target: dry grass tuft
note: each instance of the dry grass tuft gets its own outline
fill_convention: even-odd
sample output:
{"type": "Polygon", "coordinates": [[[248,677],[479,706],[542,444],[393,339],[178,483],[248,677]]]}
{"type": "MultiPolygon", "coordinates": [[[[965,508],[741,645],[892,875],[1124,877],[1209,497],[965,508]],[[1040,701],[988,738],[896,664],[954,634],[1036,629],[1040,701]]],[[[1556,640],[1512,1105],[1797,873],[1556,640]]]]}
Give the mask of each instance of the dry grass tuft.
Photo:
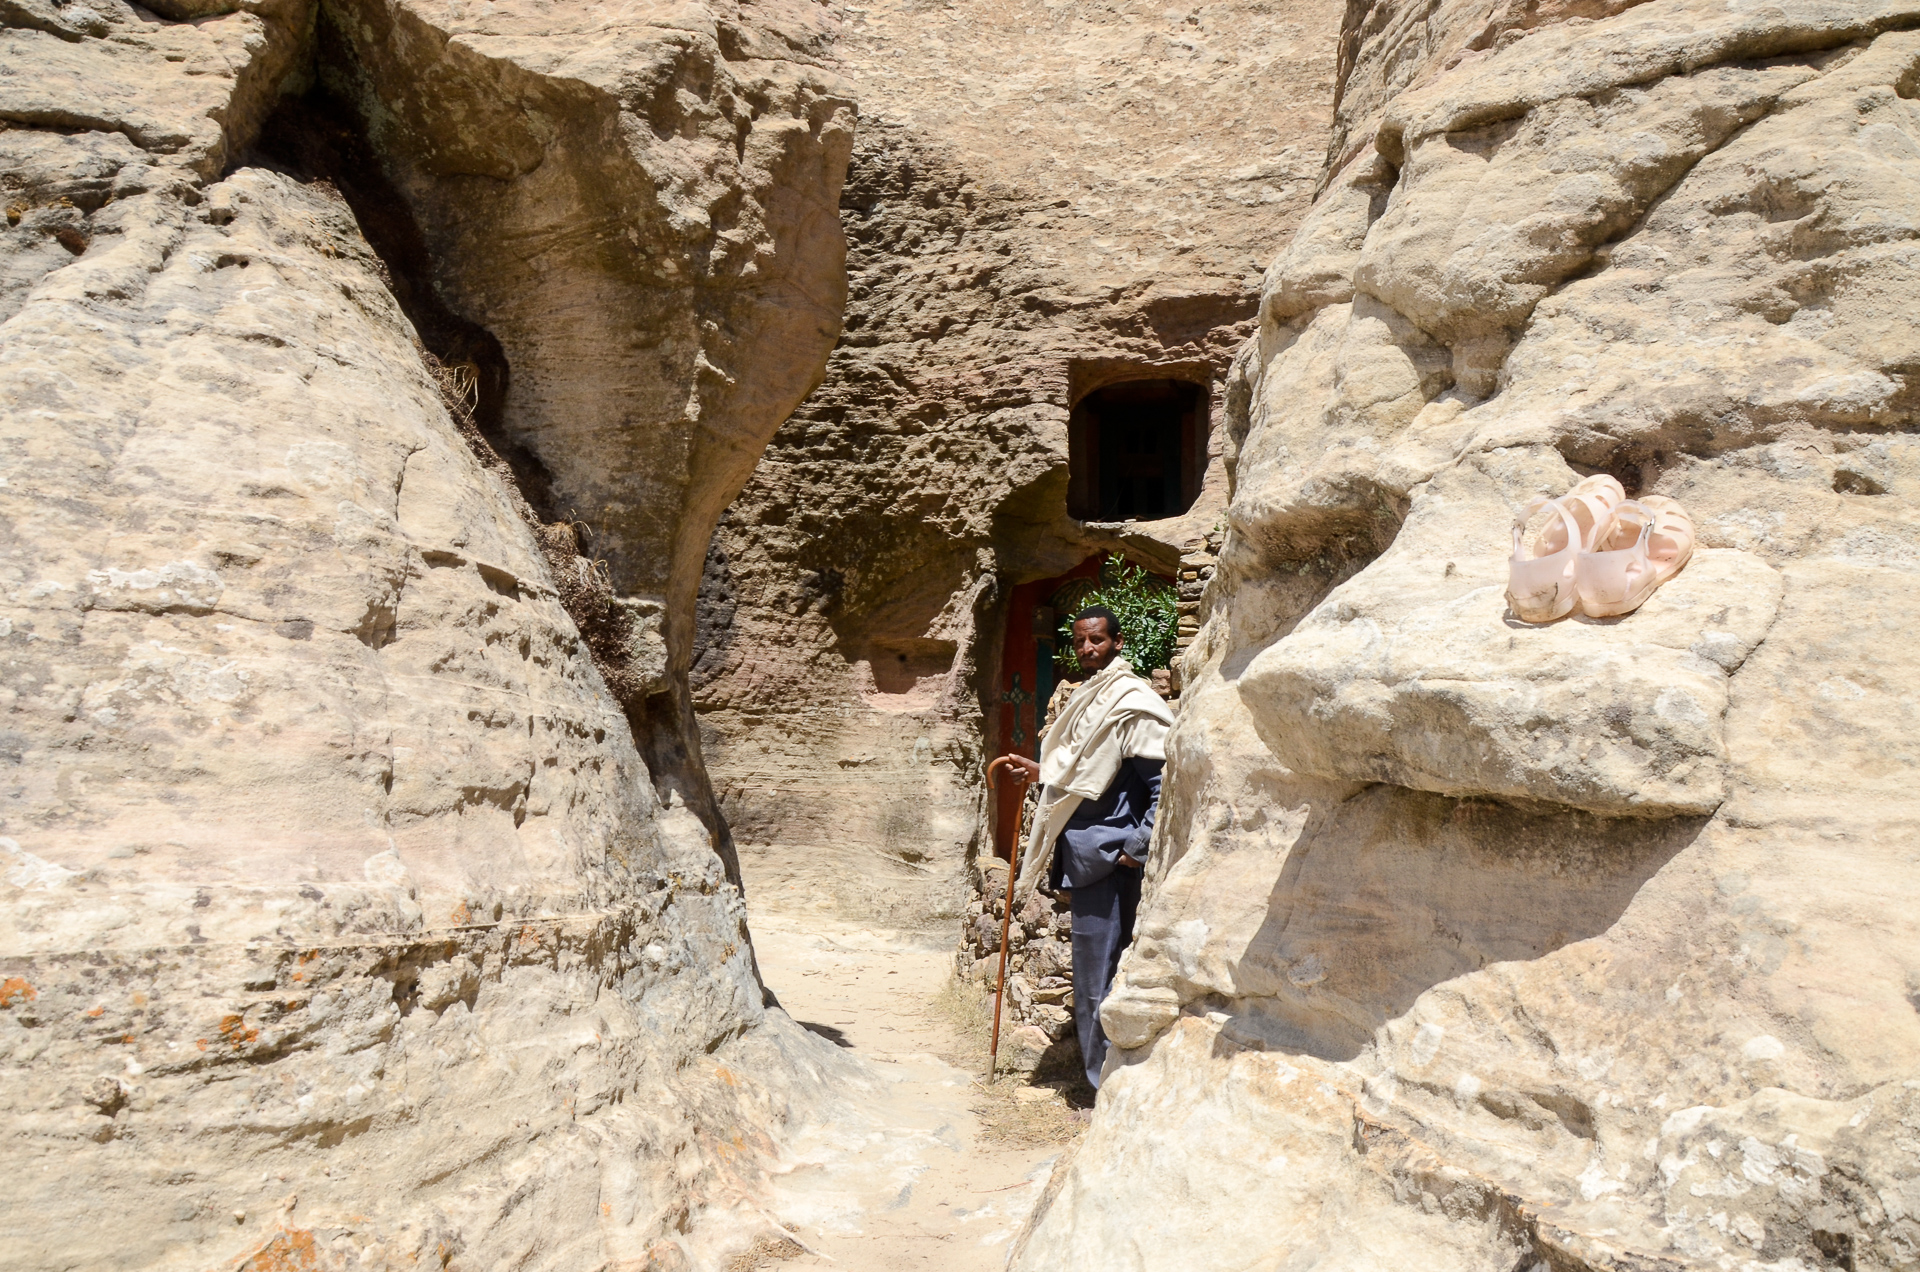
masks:
{"type": "Polygon", "coordinates": [[[618,604],[605,562],[589,558],[582,549],[581,537],[586,527],[572,521],[535,526],[536,536],[553,572],[562,605],[574,620],[616,700],[625,705],[637,704],[645,695],[645,686],[632,670],[630,646],[633,635],[632,615],[618,604]]]}
{"type": "Polygon", "coordinates": [[[750,1249],[732,1258],[726,1265],[726,1272],[751,1272],[793,1259],[807,1252],[800,1244],[789,1238],[783,1237],[763,1237],[750,1249]]]}
{"type": "Polygon", "coordinates": [[[932,1004],[935,1014],[947,1023],[956,1043],[943,1058],[959,1067],[979,1073],[984,1070],[989,1051],[991,1035],[992,995],[979,987],[951,977],[934,999],[932,1004]]]}
{"type": "MultiPolygon", "coordinates": [[[[982,1140],[1007,1147],[1035,1147],[1069,1143],[1085,1130],[1093,1100],[1094,1090],[1081,1079],[1035,1085],[1027,1074],[1001,1073],[991,1085],[977,1085],[972,1111],[980,1118],[982,1140]]],[[[948,1023],[957,1044],[946,1060],[978,1076],[985,1069],[991,1040],[992,994],[958,978],[950,980],[933,1001],[934,1011],[948,1023]]]]}
{"type": "MultiPolygon", "coordinates": [[[[476,417],[479,401],[479,381],[478,368],[470,362],[447,364],[422,346],[419,350],[422,361],[439,390],[443,403],[464,434],[470,428],[475,435],[479,433],[476,417]]],[[[505,467],[491,446],[482,437],[481,445],[486,447],[486,456],[505,467]]]]}
{"type": "Polygon", "coordinates": [[[1068,1144],[1084,1132],[1089,1121],[1093,1091],[1082,1081],[1076,1085],[1062,1082],[1033,1087],[1022,1075],[1010,1075],[999,1078],[991,1087],[981,1087],[971,1109],[981,1120],[981,1139],[987,1143],[1018,1148],[1068,1144]]]}

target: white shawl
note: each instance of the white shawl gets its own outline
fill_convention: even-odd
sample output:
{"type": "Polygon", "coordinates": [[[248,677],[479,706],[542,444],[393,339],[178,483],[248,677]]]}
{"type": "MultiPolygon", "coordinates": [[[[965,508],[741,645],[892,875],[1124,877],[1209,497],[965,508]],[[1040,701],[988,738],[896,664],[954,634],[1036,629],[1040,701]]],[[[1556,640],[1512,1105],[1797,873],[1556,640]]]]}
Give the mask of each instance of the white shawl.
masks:
{"type": "Polygon", "coordinates": [[[1050,865],[1055,842],[1082,800],[1102,796],[1127,757],[1165,760],[1165,737],[1175,718],[1167,705],[1123,658],[1118,658],[1076,690],[1042,737],[1039,800],[1023,856],[1015,895],[1024,895],[1035,887],[1050,865]]]}

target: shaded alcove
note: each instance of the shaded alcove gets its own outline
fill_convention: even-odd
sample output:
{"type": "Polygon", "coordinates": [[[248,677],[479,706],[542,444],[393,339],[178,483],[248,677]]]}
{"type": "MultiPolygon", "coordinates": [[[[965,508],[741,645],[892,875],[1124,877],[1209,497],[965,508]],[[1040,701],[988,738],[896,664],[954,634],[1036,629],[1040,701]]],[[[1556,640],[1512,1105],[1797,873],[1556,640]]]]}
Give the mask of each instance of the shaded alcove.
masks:
{"type": "MultiPolygon", "coordinates": [[[[985,734],[991,756],[1015,754],[1037,759],[1040,755],[1039,741],[1050,721],[1048,707],[1061,675],[1078,682],[1082,673],[1059,671],[1055,659],[1060,626],[1087,602],[1091,591],[1114,583],[1116,576],[1106,555],[1096,553],[1062,575],[1017,585],[1011,590],[1004,614],[1004,628],[997,668],[989,664],[988,679],[999,689],[986,699],[985,734]]],[[[994,856],[1010,861],[1019,829],[1024,791],[1016,782],[997,782],[989,811],[989,829],[994,856]]],[[[1172,589],[1173,579],[1153,573],[1161,586],[1172,589]]],[[[1124,564],[1146,567],[1144,562],[1129,561],[1124,564]]]]}
{"type": "Polygon", "coordinates": [[[1206,460],[1208,391],[1205,385],[1182,379],[1132,379],[1089,392],[1074,405],[1069,421],[1069,516],[1086,521],[1154,520],[1183,514],[1198,497],[1206,460]]]}
{"type": "Polygon", "coordinates": [[[1238,956],[1234,979],[1247,995],[1240,1028],[1273,1046],[1340,1062],[1352,1061],[1374,1042],[1380,1025],[1404,1018],[1427,990],[1497,964],[1521,964],[1544,959],[1566,946],[1603,935],[1620,922],[1648,882],[1706,832],[1708,817],[1606,817],[1558,805],[1442,795],[1379,783],[1355,791],[1344,784],[1270,773],[1252,777],[1242,813],[1212,834],[1221,852],[1287,835],[1270,810],[1293,808],[1306,815],[1279,861],[1264,920],[1238,956]]]}

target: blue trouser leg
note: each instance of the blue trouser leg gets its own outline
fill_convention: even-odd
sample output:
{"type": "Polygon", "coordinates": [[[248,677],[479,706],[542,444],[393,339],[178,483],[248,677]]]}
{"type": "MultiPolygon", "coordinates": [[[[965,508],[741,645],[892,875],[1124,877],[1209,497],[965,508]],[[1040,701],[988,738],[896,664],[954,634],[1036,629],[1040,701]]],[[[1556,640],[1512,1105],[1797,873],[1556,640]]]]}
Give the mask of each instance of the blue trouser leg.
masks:
{"type": "Polygon", "coordinates": [[[1109,1045],[1099,1019],[1099,1009],[1109,991],[1120,955],[1130,941],[1141,892],[1142,870],[1122,866],[1100,882],[1071,889],[1074,1014],[1087,1079],[1097,1089],[1109,1045]]]}

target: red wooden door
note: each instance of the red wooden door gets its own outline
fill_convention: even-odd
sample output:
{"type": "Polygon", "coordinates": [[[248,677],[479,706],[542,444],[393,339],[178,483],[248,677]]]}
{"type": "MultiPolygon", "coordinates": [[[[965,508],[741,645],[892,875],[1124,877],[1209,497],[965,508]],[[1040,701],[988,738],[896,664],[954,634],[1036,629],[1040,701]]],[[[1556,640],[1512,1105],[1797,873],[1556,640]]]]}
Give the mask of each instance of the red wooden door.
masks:
{"type": "MultiPolygon", "coordinates": [[[[1001,664],[1000,681],[991,734],[994,755],[1017,754],[1037,759],[1038,734],[1044,728],[1046,703],[1056,682],[1052,667],[1054,633],[1058,619],[1051,604],[1073,581],[1098,579],[1102,558],[1097,556],[1059,577],[1016,586],[1008,607],[1001,664]]],[[[994,854],[1010,861],[1019,826],[1023,789],[1016,783],[1002,779],[997,782],[991,811],[994,854]]]]}

